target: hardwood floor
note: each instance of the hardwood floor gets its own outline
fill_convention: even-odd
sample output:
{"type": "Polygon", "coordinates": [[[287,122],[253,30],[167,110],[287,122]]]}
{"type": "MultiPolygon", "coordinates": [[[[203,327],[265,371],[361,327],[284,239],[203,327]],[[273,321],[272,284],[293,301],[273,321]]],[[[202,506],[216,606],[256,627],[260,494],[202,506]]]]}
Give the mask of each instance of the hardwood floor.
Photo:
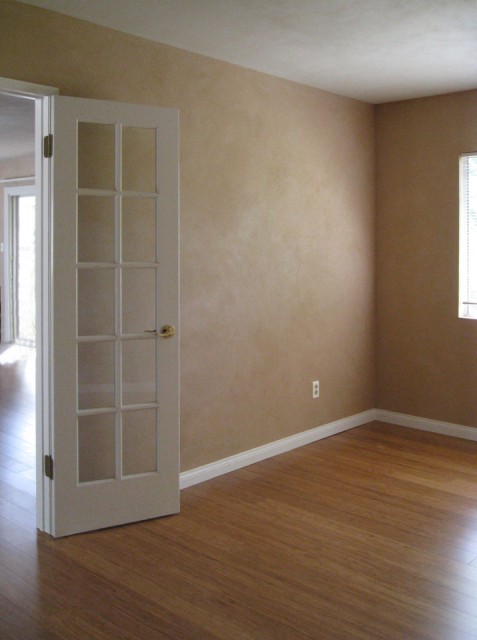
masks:
{"type": "Polygon", "coordinates": [[[35,507],[36,500],[35,451],[35,350],[7,344],[0,346],[0,516],[30,528],[34,527],[36,522],[35,507]]]}
{"type": "Polygon", "coordinates": [[[0,639],[49,639],[306,640],[469,640],[477,637],[477,444],[375,422],[182,491],[182,515],[58,540],[34,532],[33,527],[0,516],[0,639]]]}

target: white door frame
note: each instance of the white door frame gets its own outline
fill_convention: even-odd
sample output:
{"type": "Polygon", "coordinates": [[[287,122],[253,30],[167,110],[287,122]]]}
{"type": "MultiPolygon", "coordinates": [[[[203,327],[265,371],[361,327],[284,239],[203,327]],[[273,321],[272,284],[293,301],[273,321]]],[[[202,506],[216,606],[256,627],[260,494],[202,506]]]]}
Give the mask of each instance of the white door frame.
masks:
{"type": "Polygon", "coordinates": [[[43,160],[43,137],[49,126],[49,114],[44,107],[42,98],[60,93],[57,88],[0,77],[0,93],[31,99],[35,100],[35,180],[36,202],[36,227],[39,231],[37,235],[36,258],[36,312],[37,334],[36,387],[36,448],[37,528],[48,533],[51,531],[51,506],[50,483],[44,474],[44,456],[51,452],[50,409],[50,395],[52,391],[49,381],[51,354],[50,320],[51,274],[50,263],[51,245],[49,176],[45,172],[43,160]]]}
{"type": "Polygon", "coordinates": [[[31,185],[5,187],[4,192],[4,297],[4,308],[2,312],[3,326],[2,336],[3,342],[12,342],[14,338],[13,308],[14,292],[12,287],[13,279],[12,261],[13,257],[13,240],[14,236],[13,217],[14,212],[13,199],[23,196],[37,196],[35,184],[31,185]]]}

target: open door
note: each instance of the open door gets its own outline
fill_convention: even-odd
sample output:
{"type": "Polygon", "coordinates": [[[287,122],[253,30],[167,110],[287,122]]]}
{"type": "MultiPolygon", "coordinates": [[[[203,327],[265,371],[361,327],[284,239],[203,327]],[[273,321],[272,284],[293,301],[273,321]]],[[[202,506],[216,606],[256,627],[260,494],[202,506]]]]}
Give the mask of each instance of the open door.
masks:
{"type": "Polygon", "coordinates": [[[51,534],[60,536],[172,514],[179,511],[178,240],[178,114],[176,110],[55,96],[47,100],[51,135],[45,139],[50,220],[51,272],[50,331],[50,453],[45,456],[45,470],[50,479],[51,534]]]}

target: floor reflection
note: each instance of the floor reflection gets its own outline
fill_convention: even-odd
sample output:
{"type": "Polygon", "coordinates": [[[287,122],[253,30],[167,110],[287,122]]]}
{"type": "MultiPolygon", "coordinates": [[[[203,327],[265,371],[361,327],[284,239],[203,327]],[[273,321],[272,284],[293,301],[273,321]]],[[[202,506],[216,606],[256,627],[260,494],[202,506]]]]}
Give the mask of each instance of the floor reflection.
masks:
{"type": "Polygon", "coordinates": [[[16,345],[7,344],[0,346],[0,516],[28,529],[34,529],[36,522],[35,516],[36,496],[36,455],[35,442],[36,438],[35,421],[35,349],[16,345]]]}

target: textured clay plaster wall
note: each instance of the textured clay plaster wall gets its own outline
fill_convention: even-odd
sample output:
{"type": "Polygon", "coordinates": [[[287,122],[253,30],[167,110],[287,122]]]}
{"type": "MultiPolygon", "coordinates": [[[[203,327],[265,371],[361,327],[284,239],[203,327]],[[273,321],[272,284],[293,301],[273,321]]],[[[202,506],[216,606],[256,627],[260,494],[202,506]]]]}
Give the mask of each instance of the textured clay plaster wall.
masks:
{"type": "Polygon", "coordinates": [[[371,106],[24,5],[2,0],[0,7],[0,75],[58,87],[66,95],[177,107],[181,117],[181,309],[182,315],[181,394],[181,457],[184,470],[374,407],[374,110],[371,106]],[[321,381],[321,399],[311,400],[311,380],[321,381]]]}
{"type": "Polygon", "coordinates": [[[477,321],[458,319],[458,230],[459,212],[458,158],[460,153],[477,151],[477,90],[462,93],[378,106],[377,111],[377,272],[378,329],[377,407],[402,413],[477,427],[477,321]]]}

